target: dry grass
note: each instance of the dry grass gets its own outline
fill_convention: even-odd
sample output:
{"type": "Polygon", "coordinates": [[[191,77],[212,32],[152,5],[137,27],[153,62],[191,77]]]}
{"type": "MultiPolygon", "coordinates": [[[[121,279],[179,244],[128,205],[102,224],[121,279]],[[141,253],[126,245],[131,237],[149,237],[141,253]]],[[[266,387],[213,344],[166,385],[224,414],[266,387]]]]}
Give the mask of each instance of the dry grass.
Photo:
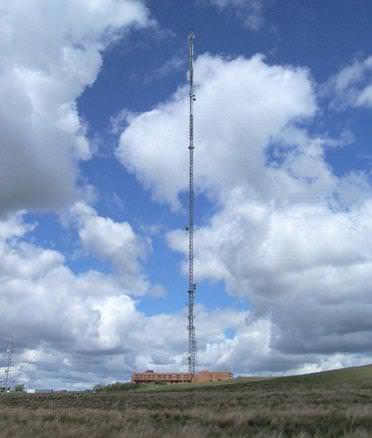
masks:
{"type": "Polygon", "coordinates": [[[372,437],[372,370],[361,369],[339,374],[331,373],[311,376],[258,381],[239,381],[235,384],[199,387],[166,388],[115,393],[30,395],[4,394],[0,395],[0,437],[57,437],[105,438],[110,437],[150,437],[154,438],[187,437],[282,437],[372,437]]]}

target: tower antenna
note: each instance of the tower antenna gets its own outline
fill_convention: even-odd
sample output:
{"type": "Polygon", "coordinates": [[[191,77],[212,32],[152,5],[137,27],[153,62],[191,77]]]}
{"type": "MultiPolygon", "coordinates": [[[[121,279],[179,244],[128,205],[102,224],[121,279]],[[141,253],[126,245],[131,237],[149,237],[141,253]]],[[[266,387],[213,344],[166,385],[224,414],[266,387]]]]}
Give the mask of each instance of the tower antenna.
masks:
{"type": "Polygon", "coordinates": [[[195,374],[196,366],[196,358],[197,350],[194,321],[194,312],[195,292],[196,286],[194,282],[194,129],[193,106],[195,100],[194,87],[194,73],[193,69],[194,49],[194,42],[195,36],[192,31],[188,36],[189,46],[189,147],[188,145],[189,153],[189,221],[187,229],[188,231],[188,365],[189,373],[195,374]]]}
{"type": "Polygon", "coordinates": [[[8,344],[7,351],[6,349],[7,359],[7,365],[5,371],[5,389],[8,390],[10,389],[10,372],[12,364],[13,346],[13,340],[14,339],[10,338],[8,344]]]}

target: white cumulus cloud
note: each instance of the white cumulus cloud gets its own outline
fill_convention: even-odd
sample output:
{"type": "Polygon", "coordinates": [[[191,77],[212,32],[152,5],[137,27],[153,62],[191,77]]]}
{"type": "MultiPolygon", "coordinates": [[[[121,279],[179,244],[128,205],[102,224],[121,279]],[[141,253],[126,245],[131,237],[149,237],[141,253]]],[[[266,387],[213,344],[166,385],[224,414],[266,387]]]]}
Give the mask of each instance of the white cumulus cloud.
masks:
{"type": "MultiPolygon", "coordinates": [[[[32,230],[19,219],[0,222],[0,229],[8,230],[0,239],[0,283],[2,288],[0,298],[0,380],[4,375],[6,363],[5,351],[8,337],[12,336],[14,343],[13,366],[11,375],[12,381],[25,383],[29,388],[44,387],[79,389],[103,382],[107,383],[129,379],[132,370],[152,368],[160,370],[185,370],[187,365],[185,350],[187,345],[186,320],[186,309],[178,313],[146,316],[137,309],[137,303],[116,276],[94,270],[76,273],[69,268],[66,259],[60,252],[29,243],[26,234],[32,230]]],[[[242,344],[225,336],[225,330],[243,331],[246,326],[247,313],[230,310],[208,312],[198,306],[197,310],[198,328],[199,362],[201,367],[234,368],[241,363],[233,358],[242,344]],[[218,351],[225,351],[224,355],[219,355],[218,351]]],[[[259,349],[260,339],[267,339],[266,325],[253,322],[256,329],[245,335],[249,341],[253,339],[259,349]]]]}
{"type": "MultiPolygon", "coordinates": [[[[206,191],[209,196],[221,199],[237,185],[247,185],[261,196],[266,190],[267,181],[260,171],[264,166],[266,158],[265,150],[274,139],[279,140],[286,128],[313,115],[316,108],[311,82],[307,70],[268,65],[262,56],[258,55],[250,59],[239,58],[231,60],[204,55],[196,60],[196,88],[197,100],[195,129],[197,141],[195,172],[198,189],[206,191]]],[[[151,191],[155,198],[168,202],[177,208],[179,193],[185,189],[187,184],[187,156],[185,152],[187,140],[187,87],[181,87],[170,100],[148,112],[129,118],[129,125],[122,135],[117,154],[122,163],[151,191]]]]}
{"type": "Polygon", "coordinates": [[[131,0],[80,0],[76,1],[14,0],[0,5],[0,126],[1,133],[0,146],[0,212],[22,208],[50,208],[62,206],[75,197],[78,176],[77,161],[91,156],[89,143],[86,137],[84,123],[80,118],[77,107],[77,99],[87,87],[94,83],[102,64],[102,51],[124,31],[133,27],[147,26],[150,22],[148,12],[141,1],[131,0]]]}
{"type": "Polygon", "coordinates": [[[149,287],[149,283],[146,279],[142,267],[142,263],[151,250],[151,243],[148,239],[142,238],[136,234],[131,226],[128,222],[115,222],[110,218],[99,216],[93,208],[84,203],[80,202],[74,205],[70,211],[72,218],[77,224],[79,236],[83,249],[100,259],[110,262],[113,266],[115,272],[121,280],[123,285],[134,294],[142,294],[148,291],[149,287]]]}
{"type": "MultiPolygon", "coordinates": [[[[339,142],[325,136],[313,136],[307,127],[317,112],[316,88],[307,69],[270,65],[261,57],[229,59],[204,55],[196,60],[197,98],[195,113],[196,135],[196,184],[198,192],[206,194],[214,204],[215,211],[206,224],[196,230],[196,275],[198,279],[222,280],[230,294],[246,298],[253,311],[252,318],[269,324],[265,354],[258,354],[256,362],[246,362],[248,368],[275,372],[297,369],[303,370],[329,366],[332,356],[343,363],[363,361],[370,355],[369,339],[372,331],[369,315],[371,310],[368,287],[371,281],[372,253],[369,249],[372,198],[371,187],[366,174],[352,171],[341,177],[335,175],[326,158],[327,145],[333,146],[339,142]]],[[[177,208],[180,194],[187,189],[187,89],[182,87],[167,101],[149,111],[130,118],[128,127],[121,135],[118,157],[157,198],[177,208]],[[164,153],[158,155],[159,147],[164,153]]],[[[170,247],[187,255],[185,231],[176,230],[166,236],[170,247]]],[[[247,351],[243,335],[238,333],[234,342],[239,339],[240,351],[247,351]]],[[[233,353],[237,365],[241,353],[233,353]]],[[[342,83],[349,83],[351,79],[345,78],[342,83]]]]}

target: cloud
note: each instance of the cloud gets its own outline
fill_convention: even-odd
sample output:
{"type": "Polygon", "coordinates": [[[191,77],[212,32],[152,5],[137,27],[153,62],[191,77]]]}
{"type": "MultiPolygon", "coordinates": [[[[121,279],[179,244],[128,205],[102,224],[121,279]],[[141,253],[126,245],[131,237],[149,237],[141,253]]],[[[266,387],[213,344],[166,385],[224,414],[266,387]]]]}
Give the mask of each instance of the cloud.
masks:
{"type": "Polygon", "coordinates": [[[343,108],[348,106],[355,107],[372,107],[372,57],[368,57],[363,60],[357,60],[342,69],[336,74],[330,78],[325,87],[325,92],[331,97],[333,102],[332,105],[335,108],[343,108]]]}
{"type": "MultiPolygon", "coordinates": [[[[122,279],[118,280],[117,276],[93,270],[76,274],[68,267],[64,256],[59,252],[28,243],[25,234],[31,231],[31,227],[18,218],[0,222],[1,237],[0,242],[0,281],[2,288],[0,299],[0,349],[4,351],[6,337],[12,335],[15,343],[16,353],[14,358],[16,367],[16,377],[32,385],[44,387],[54,384],[72,386],[76,384],[82,386],[91,385],[104,378],[110,379],[110,373],[118,372],[127,379],[141,349],[143,328],[148,322],[144,315],[136,310],[136,302],[130,297],[131,291],[124,288],[122,279]],[[110,360],[116,356],[122,357],[120,363],[109,364],[110,360]],[[88,374],[84,377],[86,364],[88,374]]],[[[88,220],[95,219],[99,218],[91,209],[88,220]]],[[[100,243],[103,249],[110,245],[109,241],[100,243]]],[[[135,273],[130,270],[129,274],[133,283],[135,273]]],[[[87,240],[82,239],[83,245],[87,245],[87,240]]],[[[141,271],[137,282],[141,283],[141,271]]],[[[0,366],[5,367],[5,362],[1,362],[0,366]]]]}
{"type": "Polygon", "coordinates": [[[63,206],[77,196],[78,175],[77,162],[89,158],[91,154],[89,142],[86,136],[86,128],[78,113],[77,99],[85,89],[93,84],[101,68],[103,50],[125,31],[134,27],[142,27],[150,24],[148,11],[141,2],[135,0],[59,1],[53,2],[16,0],[0,6],[0,91],[2,98],[0,104],[1,153],[0,168],[0,212],[25,208],[53,208],[63,206]]]}
{"type": "MultiPolygon", "coordinates": [[[[266,349],[250,362],[242,360],[248,346],[244,342],[245,329],[237,334],[234,341],[239,345],[229,357],[238,369],[271,372],[314,369],[330,366],[333,359],[339,363],[361,362],[370,356],[371,348],[368,340],[372,331],[369,315],[371,307],[367,285],[371,282],[372,253],[367,244],[371,231],[372,195],[368,175],[353,171],[337,177],[326,159],[326,149],[340,143],[326,135],[311,135],[311,123],[318,110],[316,89],[307,69],[268,65],[262,57],[227,59],[203,55],[196,62],[197,93],[196,114],[196,184],[198,192],[206,195],[213,204],[214,212],[206,224],[196,229],[196,276],[199,282],[205,279],[224,282],[229,293],[246,299],[252,309],[252,321],[265,328],[266,349]]],[[[174,96],[148,112],[134,116],[121,136],[118,157],[153,194],[155,198],[178,208],[180,194],[187,189],[187,89],[181,87],[174,96]],[[163,154],[158,154],[160,144],[163,154]]],[[[184,230],[175,230],[166,235],[170,248],[187,255],[187,244],[184,230]]],[[[213,347],[223,355],[231,340],[219,348],[213,347]]],[[[346,87],[353,80],[347,77],[340,82],[346,87]]]]}
{"type": "Polygon", "coordinates": [[[264,0],[210,0],[210,3],[216,7],[220,10],[234,10],[239,18],[241,18],[246,27],[253,31],[257,31],[261,29],[263,25],[264,21],[263,13],[264,5],[264,0]]]}
{"type": "MultiPolygon", "coordinates": [[[[263,194],[267,180],[257,173],[265,164],[265,149],[271,141],[280,136],[287,126],[312,116],[316,108],[312,86],[307,70],[268,65],[262,56],[258,55],[250,59],[240,58],[229,60],[204,54],[196,60],[196,90],[198,102],[196,109],[196,133],[197,143],[195,176],[198,189],[207,192],[210,197],[223,199],[224,195],[237,185],[251,183],[252,190],[259,190],[263,194]],[[233,147],[233,153],[226,153],[233,147]],[[248,144],[249,154],[246,150],[248,144]]],[[[122,134],[117,154],[121,162],[150,190],[156,199],[169,202],[176,209],[179,205],[178,194],[186,189],[187,181],[187,100],[187,87],[181,87],[170,100],[148,112],[129,118],[129,125],[122,134]]]]}
{"type": "MultiPolygon", "coordinates": [[[[18,383],[25,383],[28,388],[60,388],[81,389],[97,384],[128,380],[132,371],[151,368],[164,371],[185,370],[187,365],[185,349],[187,344],[186,323],[186,308],[177,313],[146,316],[137,309],[137,302],[114,275],[93,270],[75,273],[69,268],[66,259],[60,252],[28,243],[27,235],[33,229],[19,217],[0,222],[0,230],[7,230],[0,239],[0,281],[2,288],[0,299],[0,351],[5,351],[7,338],[13,336],[15,348],[11,378],[18,383]]],[[[277,319],[278,315],[285,316],[283,308],[271,317],[265,312],[260,316],[253,312],[228,309],[209,311],[198,305],[196,311],[198,350],[198,363],[200,368],[231,369],[237,374],[259,374],[308,371],[366,362],[369,356],[354,352],[347,354],[336,353],[331,355],[324,353],[309,353],[312,339],[293,352],[277,338],[278,327],[285,328],[285,322],[277,319]]],[[[322,329],[323,318],[328,317],[327,311],[316,316],[317,325],[311,325],[314,315],[300,313],[301,305],[298,301],[297,313],[290,313],[289,329],[308,326],[317,340],[314,331],[322,329]]],[[[334,318],[329,318],[329,326],[342,319],[360,326],[362,320],[368,323],[369,308],[362,305],[351,309],[350,317],[345,309],[334,318]]],[[[0,358],[0,377],[5,370],[6,359],[4,353],[0,358]]],[[[288,300],[289,311],[294,312],[288,293],[282,305],[288,300]]],[[[305,299],[306,309],[313,309],[305,299]]],[[[89,218],[97,215],[89,211],[89,218]]],[[[293,331],[293,337],[297,336],[298,331],[293,331]]],[[[330,337],[327,343],[334,345],[330,337]]]]}
{"type": "MultiPolygon", "coordinates": [[[[337,178],[326,160],[326,147],[340,142],[326,136],[311,136],[310,127],[318,108],[315,86],[307,68],[269,65],[263,57],[229,59],[205,54],[196,60],[197,97],[196,112],[196,188],[213,203],[214,212],[209,221],[196,230],[196,278],[223,281],[230,293],[248,300],[251,311],[220,310],[211,312],[197,306],[197,330],[200,367],[232,368],[237,373],[271,373],[308,371],[366,362],[371,358],[369,340],[371,335],[369,290],[372,255],[368,246],[372,208],[371,187],[365,174],[353,172],[337,178]]],[[[77,161],[90,158],[91,150],[75,102],[84,90],[93,84],[102,65],[102,51],[128,29],[150,25],[149,13],[140,1],[84,0],[64,2],[62,9],[57,2],[14,1],[0,8],[0,88],[3,98],[0,104],[1,149],[0,242],[0,334],[0,351],[4,351],[6,337],[15,336],[15,377],[30,387],[66,386],[78,388],[128,378],[131,370],[152,368],[164,370],[185,369],[186,329],[186,309],[176,314],[143,315],[136,306],[143,293],[164,294],[160,286],[150,284],[142,267],[151,246],[149,241],[136,233],[130,224],[103,217],[85,203],[75,203],[69,212],[72,225],[77,229],[82,258],[86,255],[109,263],[112,270],[74,272],[62,253],[31,242],[27,237],[37,225],[26,223],[21,213],[7,218],[3,213],[21,208],[53,208],[72,203],[78,193],[77,161]]],[[[179,209],[183,192],[187,189],[187,86],[183,87],[170,99],[142,114],[121,113],[112,127],[122,132],[117,157],[157,199],[179,209]]],[[[354,106],[369,105],[368,77],[371,65],[368,57],[334,79],[335,88],[354,106]]],[[[175,229],[166,236],[171,248],[185,254],[185,233],[175,229]]],[[[239,14],[255,18],[253,2],[229,2],[239,14]]],[[[215,3],[222,9],[229,6],[226,0],[215,3]]]]}
{"type": "Polygon", "coordinates": [[[137,235],[129,223],[125,222],[115,222],[109,218],[99,216],[94,209],[86,204],[79,202],[71,208],[70,213],[73,221],[77,223],[79,237],[83,249],[94,256],[104,261],[109,261],[112,265],[115,273],[121,280],[121,284],[136,294],[143,294],[147,292],[149,288],[149,283],[143,273],[141,264],[151,250],[151,243],[149,239],[142,238],[137,235]]]}
{"type": "MultiPolygon", "coordinates": [[[[24,383],[30,388],[37,387],[72,388],[79,389],[92,386],[97,383],[128,379],[133,370],[152,367],[161,370],[186,369],[186,309],[179,313],[147,316],[137,310],[137,303],[116,276],[93,270],[76,273],[69,268],[66,259],[60,252],[28,243],[27,234],[33,230],[18,216],[16,220],[2,221],[0,230],[8,230],[0,238],[0,281],[2,288],[0,299],[0,351],[5,352],[7,338],[11,335],[14,340],[15,349],[12,379],[24,383]]],[[[247,313],[228,310],[209,312],[198,306],[197,310],[198,326],[198,342],[200,350],[200,366],[228,367],[231,362],[231,348],[215,362],[217,351],[222,351],[224,343],[230,345],[232,341],[223,332],[232,328],[235,332],[246,325],[247,313]]],[[[6,359],[4,353],[0,358],[0,377],[5,369],[6,359]]],[[[258,341],[261,334],[251,331],[247,338],[255,337],[258,341]]],[[[92,211],[88,211],[89,218],[98,216],[92,211]]]]}
{"type": "Polygon", "coordinates": [[[168,76],[173,73],[178,72],[185,68],[187,61],[183,53],[177,53],[168,59],[161,65],[157,68],[153,70],[145,76],[145,83],[149,84],[150,83],[156,80],[164,78],[168,76]]]}
{"type": "MultiPolygon", "coordinates": [[[[236,199],[214,217],[209,225],[199,229],[196,238],[197,246],[196,263],[199,279],[223,280],[231,294],[248,298],[258,317],[269,316],[274,325],[271,347],[285,353],[315,353],[324,354],[339,353],[370,352],[369,338],[372,328],[368,315],[371,310],[368,287],[371,277],[372,253],[364,243],[371,232],[370,218],[372,204],[369,202],[351,212],[333,211],[325,206],[296,206],[280,209],[254,204],[243,196],[236,199]]],[[[170,246],[186,253],[181,231],[169,234],[170,246]]]]}

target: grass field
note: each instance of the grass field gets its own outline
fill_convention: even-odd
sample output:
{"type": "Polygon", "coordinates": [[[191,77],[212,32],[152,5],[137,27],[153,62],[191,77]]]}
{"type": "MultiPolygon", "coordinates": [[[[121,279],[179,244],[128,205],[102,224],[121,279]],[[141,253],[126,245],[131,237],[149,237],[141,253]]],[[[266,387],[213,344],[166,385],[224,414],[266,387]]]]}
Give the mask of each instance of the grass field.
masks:
{"type": "Polygon", "coordinates": [[[372,366],[367,367],[352,368],[310,375],[259,380],[251,379],[240,379],[229,384],[165,386],[106,393],[29,395],[25,394],[0,394],[0,437],[82,437],[152,437],[157,438],[180,437],[337,437],[372,437],[372,366]]]}

